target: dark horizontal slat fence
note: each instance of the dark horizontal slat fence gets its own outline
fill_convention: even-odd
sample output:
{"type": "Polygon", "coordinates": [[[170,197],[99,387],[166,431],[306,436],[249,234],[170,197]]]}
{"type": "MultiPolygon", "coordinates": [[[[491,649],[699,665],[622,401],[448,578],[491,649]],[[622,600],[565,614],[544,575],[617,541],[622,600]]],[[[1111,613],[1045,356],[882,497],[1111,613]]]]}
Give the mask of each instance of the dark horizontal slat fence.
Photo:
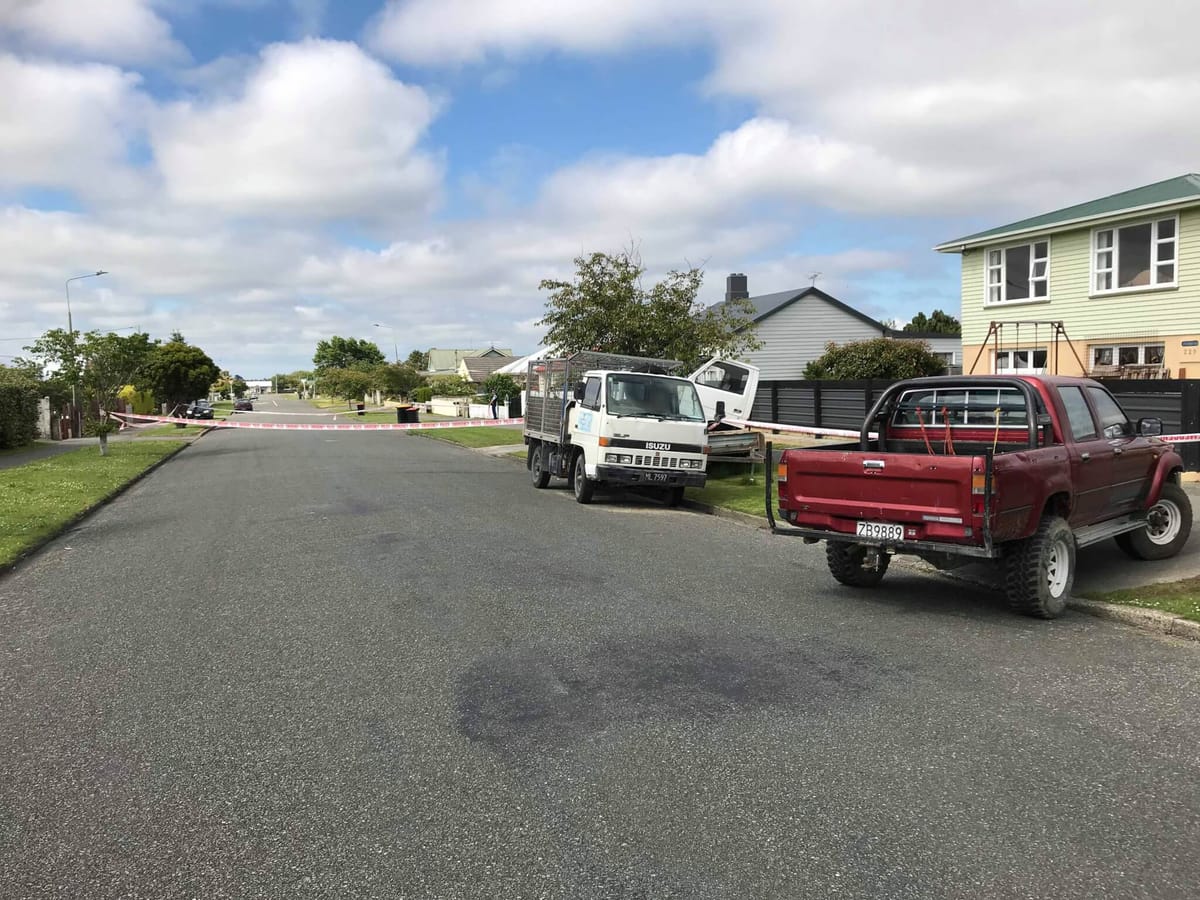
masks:
{"type": "MultiPolygon", "coordinates": [[[[753,420],[801,426],[858,430],[871,406],[890,382],[877,380],[857,381],[766,381],[760,383],[752,410],[753,420]]],[[[1162,418],[1165,434],[1200,433],[1200,379],[1144,380],[1103,379],[1102,383],[1112,392],[1130,418],[1153,417],[1162,418]]],[[[1200,471],[1200,443],[1177,444],[1188,471],[1200,471]]]]}

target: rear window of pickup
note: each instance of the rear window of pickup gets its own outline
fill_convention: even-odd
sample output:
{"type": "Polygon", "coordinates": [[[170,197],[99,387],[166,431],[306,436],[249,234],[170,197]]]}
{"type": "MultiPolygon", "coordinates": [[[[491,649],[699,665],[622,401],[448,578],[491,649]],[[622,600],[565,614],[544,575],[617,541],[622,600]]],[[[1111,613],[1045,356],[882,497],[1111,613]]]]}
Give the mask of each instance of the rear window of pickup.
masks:
{"type": "MultiPolygon", "coordinates": [[[[1018,389],[1011,387],[987,388],[949,388],[942,389],[924,388],[906,391],[898,398],[889,423],[896,427],[925,426],[995,427],[1028,428],[1028,413],[1024,396],[1018,389]]],[[[1039,396],[1037,413],[1045,410],[1039,396]]]]}

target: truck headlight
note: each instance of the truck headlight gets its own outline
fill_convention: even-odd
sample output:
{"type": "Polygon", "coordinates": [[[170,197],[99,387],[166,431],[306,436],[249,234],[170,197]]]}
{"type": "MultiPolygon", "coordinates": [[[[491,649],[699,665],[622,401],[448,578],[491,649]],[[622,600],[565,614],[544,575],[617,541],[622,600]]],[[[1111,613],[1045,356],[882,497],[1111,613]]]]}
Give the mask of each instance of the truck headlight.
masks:
{"type": "Polygon", "coordinates": [[[680,459],[679,464],[679,468],[698,469],[702,467],[702,461],[690,459],[680,459]]]}
{"type": "Polygon", "coordinates": [[[607,463],[628,464],[632,464],[633,460],[632,455],[609,453],[605,453],[605,460],[607,463]]]}

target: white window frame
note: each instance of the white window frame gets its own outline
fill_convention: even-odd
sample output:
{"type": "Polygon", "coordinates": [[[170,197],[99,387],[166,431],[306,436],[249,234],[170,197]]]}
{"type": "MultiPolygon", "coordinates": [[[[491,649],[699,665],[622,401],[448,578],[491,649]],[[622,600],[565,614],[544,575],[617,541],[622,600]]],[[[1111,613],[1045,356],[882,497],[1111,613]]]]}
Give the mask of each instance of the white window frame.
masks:
{"type": "Polygon", "coordinates": [[[1135,365],[1142,366],[1153,365],[1165,369],[1166,359],[1165,355],[1166,341],[1152,341],[1147,343],[1125,342],[1119,342],[1104,344],[1089,345],[1088,349],[1089,357],[1089,372],[1094,372],[1099,368],[1118,368],[1124,365],[1135,365]],[[1133,363],[1123,363],[1119,362],[1120,351],[1124,349],[1136,349],[1138,353],[1137,361],[1133,363]],[[1162,359],[1157,363],[1146,363],[1146,350],[1151,347],[1162,348],[1162,359]],[[1096,351],[1107,350],[1111,351],[1112,362],[1107,364],[1097,364],[1095,360],[1096,351]]]}
{"type": "Polygon", "coordinates": [[[994,374],[1014,375],[1033,374],[1045,374],[1049,361],[1049,347],[1018,347],[999,351],[992,351],[992,370],[994,374]],[[1000,356],[1007,357],[1011,364],[1014,360],[1014,356],[1018,353],[1026,353],[1031,364],[1018,368],[1011,368],[999,369],[998,364],[1000,356]],[[1037,352],[1046,353],[1046,364],[1040,367],[1031,365],[1037,352]]]}
{"type": "Polygon", "coordinates": [[[1051,237],[1047,236],[1025,243],[986,248],[983,255],[984,271],[984,306],[1011,305],[1033,303],[1045,303],[1050,301],[1049,286],[1051,247],[1051,237]],[[1026,248],[1029,254],[1029,269],[1027,275],[1029,287],[1029,297],[1007,299],[1007,256],[1010,250],[1026,248]],[[1045,257],[1036,256],[1035,247],[1044,243],[1046,250],[1045,257]],[[1039,283],[1045,285],[1045,295],[1038,296],[1036,287],[1039,283]],[[1036,274],[1039,262],[1043,264],[1042,274],[1036,274]],[[993,254],[998,254],[999,262],[994,261],[993,254]],[[994,297],[993,288],[997,291],[994,297]]]}
{"type": "Polygon", "coordinates": [[[1116,223],[1092,229],[1090,248],[1089,295],[1094,297],[1178,288],[1179,274],[1179,214],[1173,214],[1116,223]],[[1150,284],[1125,287],[1099,287],[1100,275],[1108,275],[1111,284],[1116,285],[1120,269],[1118,232],[1123,228],[1151,225],[1150,252],[1150,284]],[[1173,234],[1170,238],[1159,238],[1159,223],[1170,220],[1174,223],[1173,234]],[[1159,266],[1172,265],[1172,281],[1157,281],[1159,266]],[[1172,245],[1172,256],[1168,259],[1158,259],[1159,245],[1172,245]],[[1101,253],[1111,254],[1107,266],[1101,266],[1099,258],[1101,253]],[[1101,235],[1108,235],[1109,246],[1100,247],[1101,235]]]}

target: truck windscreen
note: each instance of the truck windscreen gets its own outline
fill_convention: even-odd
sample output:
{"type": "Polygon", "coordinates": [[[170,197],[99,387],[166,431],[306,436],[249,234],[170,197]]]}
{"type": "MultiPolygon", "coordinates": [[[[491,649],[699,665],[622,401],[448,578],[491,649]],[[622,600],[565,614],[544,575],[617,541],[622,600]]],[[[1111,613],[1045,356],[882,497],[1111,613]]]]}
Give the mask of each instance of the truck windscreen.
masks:
{"type": "Polygon", "coordinates": [[[694,384],[688,381],[634,373],[614,373],[607,376],[607,410],[611,415],[638,416],[704,421],[704,414],[694,384]]]}

